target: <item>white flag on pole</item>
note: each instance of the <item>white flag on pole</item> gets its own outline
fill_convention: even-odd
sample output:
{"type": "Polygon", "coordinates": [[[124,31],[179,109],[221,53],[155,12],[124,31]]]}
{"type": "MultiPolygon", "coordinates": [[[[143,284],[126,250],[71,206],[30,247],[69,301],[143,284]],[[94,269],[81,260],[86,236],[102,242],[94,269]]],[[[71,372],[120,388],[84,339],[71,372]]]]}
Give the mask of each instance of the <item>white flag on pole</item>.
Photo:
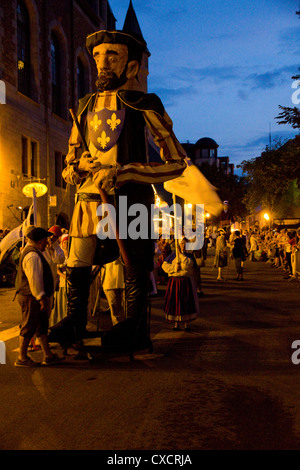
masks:
{"type": "Polygon", "coordinates": [[[9,251],[11,251],[14,247],[20,240],[24,240],[24,233],[27,226],[30,225],[30,218],[32,214],[33,210],[33,205],[31,205],[29,209],[27,217],[22,224],[17,227],[9,232],[2,240],[0,243],[0,265],[5,259],[5,258],[9,251]]]}
{"type": "Polygon", "coordinates": [[[174,179],[168,181],[164,183],[164,189],[169,192],[178,196],[190,203],[195,204],[202,204],[205,206],[205,210],[215,216],[219,215],[223,209],[222,202],[217,193],[217,189],[213,186],[201,172],[196,165],[194,165],[189,157],[185,158],[187,166],[182,175],[174,179]]]}

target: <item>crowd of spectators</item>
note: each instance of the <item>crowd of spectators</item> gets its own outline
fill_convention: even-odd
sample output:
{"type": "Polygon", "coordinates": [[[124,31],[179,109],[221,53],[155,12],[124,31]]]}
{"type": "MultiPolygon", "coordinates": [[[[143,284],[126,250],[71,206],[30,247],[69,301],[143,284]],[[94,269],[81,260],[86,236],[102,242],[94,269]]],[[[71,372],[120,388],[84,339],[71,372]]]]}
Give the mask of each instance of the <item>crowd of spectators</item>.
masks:
{"type": "MultiPolygon", "coordinates": [[[[197,298],[204,295],[201,286],[201,267],[205,266],[208,248],[215,248],[214,267],[218,268],[218,280],[225,280],[222,276],[222,268],[227,266],[227,256],[235,259],[237,274],[236,280],[243,280],[243,273],[244,261],[254,262],[266,262],[274,268],[283,270],[285,279],[298,278],[300,273],[300,228],[294,230],[286,229],[261,230],[257,228],[248,230],[241,230],[220,229],[215,228],[207,228],[204,235],[204,244],[200,250],[191,252],[179,250],[179,254],[181,266],[179,270],[179,262],[175,263],[175,253],[176,249],[174,237],[166,240],[161,236],[156,242],[153,277],[154,287],[159,284],[167,286],[166,303],[169,299],[168,306],[172,305],[172,312],[166,312],[166,318],[174,322],[174,329],[178,329],[181,322],[185,324],[185,329],[189,329],[189,321],[198,315],[198,311],[193,306],[198,306],[197,298]],[[178,305],[178,295],[180,284],[185,286],[180,290],[186,294],[187,286],[191,286],[189,299],[180,294],[182,298],[182,304],[187,311],[175,312],[174,305],[178,305]],[[171,291],[170,286],[176,284],[176,290],[171,291]],[[222,262],[222,256],[226,258],[222,262]],[[189,270],[185,267],[189,266],[189,270]]],[[[48,230],[54,234],[48,240],[43,253],[49,264],[53,275],[54,293],[51,303],[52,307],[49,312],[49,326],[55,325],[67,315],[66,276],[65,270],[68,253],[68,231],[55,225],[48,230]],[[56,259],[54,254],[60,251],[61,259],[56,259]],[[53,255],[47,259],[48,252],[53,255]]],[[[10,256],[17,267],[23,247],[20,241],[10,256]]],[[[106,276],[112,279],[117,277],[107,271],[106,276]]],[[[35,350],[37,345],[33,340],[29,345],[35,350]]],[[[110,285],[109,289],[117,292],[116,285],[110,285]]],[[[121,288],[123,296],[124,287],[122,284],[121,288]]],[[[113,310],[111,304],[109,309],[113,310]]]]}
{"type": "MultiPolygon", "coordinates": [[[[281,229],[263,230],[257,228],[248,230],[240,230],[240,235],[243,241],[244,246],[247,259],[252,262],[268,262],[272,267],[283,269],[285,273],[284,277],[288,279],[299,276],[300,265],[298,259],[300,251],[300,228],[296,229],[289,229],[285,228],[281,229]]],[[[209,229],[206,235],[208,239],[208,247],[216,247],[216,233],[218,237],[218,232],[213,229],[209,229]]],[[[227,247],[230,249],[233,243],[234,232],[227,233],[227,247]]]]}

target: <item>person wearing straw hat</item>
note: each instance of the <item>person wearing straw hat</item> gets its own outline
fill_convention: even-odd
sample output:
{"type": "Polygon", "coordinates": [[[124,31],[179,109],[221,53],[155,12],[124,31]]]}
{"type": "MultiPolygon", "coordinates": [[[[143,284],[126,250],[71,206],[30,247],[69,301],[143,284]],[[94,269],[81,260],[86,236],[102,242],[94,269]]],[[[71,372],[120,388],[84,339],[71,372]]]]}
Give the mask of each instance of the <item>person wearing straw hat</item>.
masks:
{"type": "MultiPolygon", "coordinates": [[[[89,35],[86,40],[86,47],[95,60],[98,73],[97,87],[98,92],[87,95],[79,101],[78,118],[90,151],[84,151],[83,143],[77,128],[73,126],[69,142],[69,151],[66,157],[66,167],[62,173],[66,182],[77,185],[76,203],[70,228],[70,250],[67,267],[68,299],[68,314],[75,319],[76,336],[79,341],[84,336],[89,285],[88,280],[92,265],[101,265],[116,260],[120,254],[115,240],[98,240],[96,231],[99,220],[96,208],[102,203],[98,190],[104,190],[116,207],[117,219],[120,198],[125,195],[128,208],[137,203],[142,204],[148,209],[149,236],[145,239],[134,239],[129,236],[123,241],[130,258],[130,265],[124,265],[126,316],[128,320],[124,332],[130,323],[135,330],[139,324],[140,337],[145,338],[147,297],[150,273],[153,269],[154,242],[151,238],[150,208],[154,201],[154,195],[150,184],[163,182],[181,175],[186,165],[184,161],[186,154],[173,133],[171,121],[158,97],[154,94],[149,94],[138,91],[138,74],[143,53],[147,51],[147,44],[140,35],[124,29],[120,31],[101,30],[89,35]],[[153,164],[148,162],[145,138],[147,132],[151,133],[160,150],[162,162],[153,164]]],[[[114,342],[113,334],[105,336],[107,341],[114,342]]],[[[118,324],[118,332],[122,330],[118,324]]],[[[131,220],[128,216],[128,226],[131,220]]]]}

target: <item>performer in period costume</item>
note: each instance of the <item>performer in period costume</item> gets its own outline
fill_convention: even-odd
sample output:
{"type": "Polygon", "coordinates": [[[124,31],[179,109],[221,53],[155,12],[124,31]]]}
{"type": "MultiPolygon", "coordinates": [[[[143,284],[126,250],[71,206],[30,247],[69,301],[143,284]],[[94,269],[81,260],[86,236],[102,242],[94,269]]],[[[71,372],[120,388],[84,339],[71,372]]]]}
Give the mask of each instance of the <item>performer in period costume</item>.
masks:
{"type": "Polygon", "coordinates": [[[166,319],[174,322],[173,330],[180,330],[180,322],[184,322],[185,331],[190,329],[189,322],[195,319],[199,314],[199,304],[193,270],[196,265],[196,261],[193,254],[186,251],[186,239],[182,238],[178,248],[178,253],[174,252],[165,259],[162,265],[162,269],[168,274],[169,278],[166,291],[164,310],[166,315],[166,319]]]}
{"type": "MultiPolygon", "coordinates": [[[[154,195],[150,184],[163,182],[181,175],[186,165],[184,161],[186,154],[173,133],[171,121],[158,97],[154,94],[148,94],[135,90],[142,55],[147,47],[143,38],[124,31],[110,31],[102,30],[87,36],[86,45],[88,50],[94,57],[98,71],[97,92],[89,94],[80,100],[77,115],[90,151],[85,151],[78,129],[73,126],[69,142],[69,149],[66,159],[67,166],[63,172],[63,176],[66,182],[77,185],[76,203],[70,229],[71,240],[67,268],[68,314],[74,319],[77,341],[84,337],[86,322],[86,311],[89,289],[89,277],[92,265],[102,265],[117,259],[120,255],[116,240],[111,239],[101,240],[97,237],[97,228],[100,218],[97,214],[97,209],[101,202],[99,189],[105,191],[110,201],[116,208],[118,221],[121,197],[126,197],[126,203],[128,208],[137,203],[145,206],[148,211],[148,227],[147,238],[132,239],[129,235],[123,241],[131,262],[124,266],[125,290],[125,306],[126,320],[117,324],[119,332],[121,323],[125,331],[139,331],[139,341],[145,339],[147,295],[149,284],[149,275],[153,268],[154,242],[151,238],[151,204],[154,204],[154,195]],[[152,134],[154,140],[160,149],[161,163],[148,163],[147,158],[147,132],[152,134]]],[[[128,226],[134,217],[128,217],[128,226]]],[[[112,334],[108,339],[114,341],[112,334]]]]}
{"type": "Polygon", "coordinates": [[[20,328],[19,345],[19,354],[14,366],[21,367],[33,367],[39,365],[28,356],[27,353],[30,341],[35,335],[38,337],[44,356],[42,363],[44,365],[49,365],[57,363],[64,359],[51,352],[47,337],[52,298],[54,289],[53,276],[50,267],[43,254],[47,244],[47,239],[54,234],[39,227],[29,226],[26,235],[28,242],[22,251],[20,257],[16,285],[18,299],[22,312],[22,324],[20,328]]]}

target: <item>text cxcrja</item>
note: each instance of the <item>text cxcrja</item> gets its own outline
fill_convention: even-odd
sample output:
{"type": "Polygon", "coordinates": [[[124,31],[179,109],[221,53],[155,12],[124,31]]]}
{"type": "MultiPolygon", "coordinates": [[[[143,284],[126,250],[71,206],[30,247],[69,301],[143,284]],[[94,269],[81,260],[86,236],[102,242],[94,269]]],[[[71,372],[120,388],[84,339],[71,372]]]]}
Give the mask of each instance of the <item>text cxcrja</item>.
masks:
{"type": "MultiPolygon", "coordinates": [[[[120,239],[158,239],[160,234],[166,239],[170,238],[173,233],[175,239],[180,239],[184,236],[187,240],[186,250],[198,250],[202,248],[204,240],[204,206],[200,204],[194,206],[194,211],[189,205],[185,204],[182,212],[181,204],[177,204],[170,206],[158,207],[152,204],[150,215],[148,208],[143,204],[136,203],[127,207],[127,196],[120,196],[119,200],[118,217],[118,234],[120,239]],[[174,221],[176,216],[176,224],[174,221]]],[[[97,216],[101,219],[97,225],[96,231],[98,238],[102,240],[107,238],[116,239],[116,227],[117,217],[115,207],[111,204],[100,204],[97,209],[97,216]]]]}
{"type": "Polygon", "coordinates": [[[6,364],[6,347],[4,342],[2,341],[0,341],[0,364],[6,364]]]}

